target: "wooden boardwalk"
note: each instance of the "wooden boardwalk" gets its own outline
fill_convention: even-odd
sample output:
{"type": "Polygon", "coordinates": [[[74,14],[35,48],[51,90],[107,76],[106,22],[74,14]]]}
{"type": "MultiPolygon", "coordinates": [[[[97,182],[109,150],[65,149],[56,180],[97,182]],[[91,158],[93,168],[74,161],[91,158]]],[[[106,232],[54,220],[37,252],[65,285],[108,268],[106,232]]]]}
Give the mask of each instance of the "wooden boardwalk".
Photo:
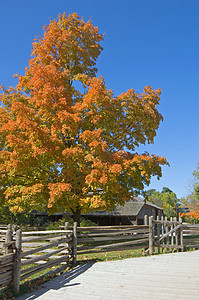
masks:
{"type": "Polygon", "coordinates": [[[17,300],[31,300],[35,299],[50,300],[58,299],[77,300],[113,299],[115,300],[119,299],[154,300],[162,299],[169,300],[176,299],[185,300],[199,299],[199,251],[194,251],[190,252],[185,252],[128,259],[120,261],[102,262],[91,264],[81,265],[70,271],[59,276],[48,282],[39,290],[17,298],[17,300]]]}

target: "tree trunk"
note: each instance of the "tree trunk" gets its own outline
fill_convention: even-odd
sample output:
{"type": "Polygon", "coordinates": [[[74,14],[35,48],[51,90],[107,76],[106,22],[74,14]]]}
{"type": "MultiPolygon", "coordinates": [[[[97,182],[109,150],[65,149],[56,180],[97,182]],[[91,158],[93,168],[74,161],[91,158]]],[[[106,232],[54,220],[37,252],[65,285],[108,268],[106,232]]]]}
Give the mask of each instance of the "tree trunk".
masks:
{"type": "Polygon", "coordinates": [[[81,213],[81,209],[79,208],[75,209],[77,210],[72,210],[73,216],[73,221],[76,222],[77,222],[77,226],[80,227],[80,221],[81,213]]]}

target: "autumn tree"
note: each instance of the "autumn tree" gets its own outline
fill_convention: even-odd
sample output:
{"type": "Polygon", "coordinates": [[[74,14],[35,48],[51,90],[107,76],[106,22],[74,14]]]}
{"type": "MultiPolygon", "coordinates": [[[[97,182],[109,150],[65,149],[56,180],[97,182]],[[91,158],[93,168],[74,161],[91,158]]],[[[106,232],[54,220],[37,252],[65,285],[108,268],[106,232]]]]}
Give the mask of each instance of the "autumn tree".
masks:
{"type": "Polygon", "coordinates": [[[197,167],[193,173],[193,181],[191,187],[191,192],[188,196],[181,198],[181,202],[183,206],[189,208],[189,211],[190,212],[181,214],[181,218],[182,217],[184,221],[194,223],[199,223],[199,165],[198,163],[197,167]]]}
{"type": "Polygon", "coordinates": [[[140,144],[153,143],[155,135],[160,123],[163,119],[157,108],[159,104],[161,89],[154,90],[150,86],[144,87],[143,92],[139,94],[132,89],[116,97],[111,90],[107,90],[102,76],[96,77],[96,61],[102,50],[100,43],[104,38],[90,21],[86,22],[74,13],[68,16],[64,13],[44,28],[44,35],[33,42],[32,56],[23,76],[18,76],[18,83],[16,87],[8,90],[2,88],[1,100],[3,104],[0,111],[1,116],[0,131],[0,171],[1,201],[10,206],[13,211],[37,209],[41,211],[47,209],[49,213],[64,211],[68,210],[73,213],[75,220],[79,220],[80,212],[98,209],[110,210],[117,204],[123,204],[150,183],[151,176],[161,177],[161,165],[167,164],[166,158],[146,153],[138,154],[136,150],[140,144]]]}

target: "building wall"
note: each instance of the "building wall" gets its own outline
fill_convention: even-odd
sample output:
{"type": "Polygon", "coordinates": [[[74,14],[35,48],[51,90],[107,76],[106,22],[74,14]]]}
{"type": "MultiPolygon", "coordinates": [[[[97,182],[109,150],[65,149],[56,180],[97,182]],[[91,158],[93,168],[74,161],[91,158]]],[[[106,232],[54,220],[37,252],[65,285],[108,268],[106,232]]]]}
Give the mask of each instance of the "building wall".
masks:
{"type": "Polygon", "coordinates": [[[156,208],[145,204],[140,211],[137,216],[137,224],[140,225],[144,224],[144,216],[147,215],[148,217],[153,216],[155,220],[156,219],[158,215],[161,219],[161,216],[163,216],[163,210],[159,209],[156,208]]]}

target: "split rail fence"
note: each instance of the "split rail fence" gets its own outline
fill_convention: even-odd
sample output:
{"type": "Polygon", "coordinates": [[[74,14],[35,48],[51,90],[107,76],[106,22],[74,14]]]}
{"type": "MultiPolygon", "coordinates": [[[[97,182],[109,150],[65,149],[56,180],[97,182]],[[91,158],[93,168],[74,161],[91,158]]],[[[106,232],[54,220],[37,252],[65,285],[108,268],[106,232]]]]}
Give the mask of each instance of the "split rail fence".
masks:
{"type": "Polygon", "coordinates": [[[86,227],[78,227],[76,222],[73,227],[69,227],[67,222],[60,230],[44,231],[22,231],[16,227],[8,225],[7,229],[0,226],[0,290],[12,285],[18,293],[20,283],[34,275],[37,279],[40,275],[39,272],[44,271],[46,275],[53,273],[58,273],[70,266],[76,264],[77,256],[92,253],[98,253],[112,251],[135,249],[143,249],[151,255],[157,250],[159,252],[176,251],[182,251],[193,248],[198,250],[199,246],[199,225],[183,224],[181,220],[162,218],[153,219],[153,217],[149,217],[149,223],[145,215],[145,225],[102,226],[86,227]]]}
{"type": "Polygon", "coordinates": [[[73,231],[74,235],[73,242],[74,240],[74,262],[76,262],[77,255],[83,255],[93,253],[97,253],[122,250],[137,249],[143,248],[144,249],[148,248],[149,238],[149,225],[133,225],[107,226],[81,227],[77,227],[75,223],[73,231]]]}
{"type": "Polygon", "coordinates": [[[57,273],[62,271],[68,267],[73,258],[72,256],[73,238],[73,231],[68,229],[61,230],[45,231],[23,232],[19,229],[16,231],[12,231],[10,227],[6,232],[1,231],[1,247],[3,242],[0,258],[0,289],[13,285],[17,293],[19,291],[20,285],[20,281],[23,281],[35,274],[35,278],[40,277],[40,272],[45,270],[45,275],[49,275],[52,273],[57,273]]]}

